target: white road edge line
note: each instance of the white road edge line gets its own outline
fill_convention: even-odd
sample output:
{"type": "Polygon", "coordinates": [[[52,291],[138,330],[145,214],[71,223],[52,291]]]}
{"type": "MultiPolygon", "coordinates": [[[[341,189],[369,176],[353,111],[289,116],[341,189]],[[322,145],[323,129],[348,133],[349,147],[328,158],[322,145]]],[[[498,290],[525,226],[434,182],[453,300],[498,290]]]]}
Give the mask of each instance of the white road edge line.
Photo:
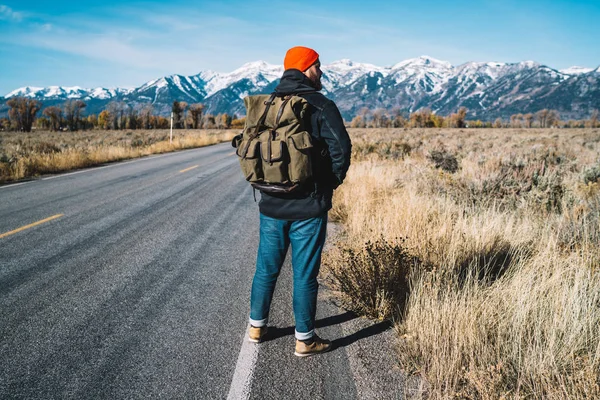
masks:
{"type": "Polygon", "coordinates": [[[248,399],[250,394],[250,389],[254,370],[258,356],[259,345],[256,343],[252,343],[248,341],[249,325],[248,325],[243,340],[230,388],[227,399],[230,400],[248,399]]]}
{"type": "Polygon", "coordinates": [[[28,181],[26,182],[17,183],[9,184],[11,183],[1,186],[0,185],[0,189],[11,188],[9,187],[14,187],[30,183],[34,181],[28,181]]]}

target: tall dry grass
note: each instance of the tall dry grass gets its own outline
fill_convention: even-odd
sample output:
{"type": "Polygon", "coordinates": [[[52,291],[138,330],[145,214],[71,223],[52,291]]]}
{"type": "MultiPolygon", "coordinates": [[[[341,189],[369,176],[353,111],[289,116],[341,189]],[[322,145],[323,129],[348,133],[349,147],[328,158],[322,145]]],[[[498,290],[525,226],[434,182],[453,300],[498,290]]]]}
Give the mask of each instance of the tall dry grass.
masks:
{"type": "Polygon", "coordinates": [[[345,233],[325,256],[325,275],[345,306],[372,317],[394,318],[400,338],[398,355],[402,367],[423,377],[427,384],[426,398],[507,398],[600,398],[600,130],[353,130],[353,163],[346,182],[336,192],[331,217],[343,223],[345,233]]]}
{"type": "Polygon", "coordinates": [[[7,182],[49,173],[54,173],[155,154],[205,146],[231,140],[237,132],[232,130],[175,130],[172,144],[169,139],[169,130],[136,130],[132,131],[103,131],[59,132],[39,131],[30,133],[12,132],[0,132],[0,182],[7,182]]]}

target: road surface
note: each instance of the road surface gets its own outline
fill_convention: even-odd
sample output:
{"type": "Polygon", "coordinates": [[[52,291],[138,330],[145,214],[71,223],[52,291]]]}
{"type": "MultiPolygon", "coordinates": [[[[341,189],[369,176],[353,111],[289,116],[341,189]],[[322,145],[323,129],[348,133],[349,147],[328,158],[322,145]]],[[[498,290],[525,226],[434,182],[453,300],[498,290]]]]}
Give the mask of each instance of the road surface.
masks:
{"type": "Polygon", "coordinates": [[[95,398],[115,399],[180,398],[221,399],[295,399],[402,398],[403,377],[393,360],[393,333],[386,324],[365,321],[334,306],[323,290],[318,307],[318,332],[337,346],[330,353],[308,358],[295,358],[291,301],[291,266],[287,260],[274,297],[269,340],[257,345],[245,341],[249,294],[258,239],[258,208],[249,185],[242,178],[235,155],[228,143],[209,147],[155,156],[0,187],[0,398],[74,399],[95,398]]]}

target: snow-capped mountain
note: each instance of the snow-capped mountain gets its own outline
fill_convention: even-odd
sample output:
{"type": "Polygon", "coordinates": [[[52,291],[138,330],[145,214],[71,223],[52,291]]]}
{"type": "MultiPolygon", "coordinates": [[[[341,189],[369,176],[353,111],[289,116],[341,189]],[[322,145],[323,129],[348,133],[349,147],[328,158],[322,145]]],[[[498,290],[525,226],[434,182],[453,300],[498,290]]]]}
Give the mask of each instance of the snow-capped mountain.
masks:
{"type": "MultiPolygon", "coordinates": [[[[587,118],[593,109],[600,109],[600,68],[573,67],[559,71],[533,61],[514,63],[488,62],[469,62],[458,66],[426,56],[422,56],[385,67],[343,59],[323,66],[323,93],[334,100],[345,118],[349,120],[364,108],[400,109],[405,112],[412,112],[424,107],[443,115],[453,113],[460,107],[466,107],[470,118],[493,119],[500,117],[506,118],[515,113],[535,112],[543,108],[557,109],[564,118],[587,118]]],[[[229,73],[203,71],[194,76],[171,75],[153,80],[133,89],[85,89],[78,87],[24,87],[7,94],[5,98],[20,96],[35,98],[43,102],[43,106],[55,105],[70,99],[83,99],[87,104],[86,113],[99,113],[110,101],[122,101],[133,107],[140,107],[149,103],[153,105],[155,112],[167,115],[174,100],[205,105],[205,112],[215,114],[224,112],[240,115],[244,115],[243,98],[248,95],[273,92],[283,72],[283,66],[258,61],[247,63],[229,73]]],[[[0,113],[7,113],[4,106],[0,113]]]]}
{"type": "Polygon", "coordinates": [[[434,59],[427,56],[421,56],[421,57],[400,62],[392,67],[388,80],[395,86],[403,85],[418,91],[431,94],[438,93],[442,90],[445,83],[449,80],[453,73],[453,67],[450,63],[434,59]]]}
{"type": "Polygon", "coordinates": [[[383,68],[371,64],[359,63],[355,63],[348,59],[343,59],[321,67],[323,74],[322,81],[323,89],[328,93],[332,93],[342,86],[346,86],[350,85],[363,76],[376,72],[386,76],[389,72],[389,68],[383,68]]]}
{"type": "Polygon", "coordinates": [[[73,87],[66,87],[52,86],[45,88],[27,86],[13,91],[6,95],[5,98],[20,96],[25,97],[35,98],[39,100],[53,100],[57,99],[61,100],[72,99],[81,99],[85,100],[94,99],[109,99],[130,93],[132,89],[106,89],[101,87],[92,89],[83,89],[77,86],[73,87]]]}

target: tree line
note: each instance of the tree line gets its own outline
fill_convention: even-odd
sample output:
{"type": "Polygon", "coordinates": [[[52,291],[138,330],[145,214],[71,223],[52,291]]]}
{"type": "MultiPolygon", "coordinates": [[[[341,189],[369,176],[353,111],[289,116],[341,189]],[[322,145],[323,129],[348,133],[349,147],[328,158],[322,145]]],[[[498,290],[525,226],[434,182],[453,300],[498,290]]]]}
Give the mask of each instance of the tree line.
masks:
{"type": "Polygon", "coordinates": [[[423,108],[412,113],[407,113],[398,108],[394,108],[390,111],[380,108],[373,110],[362,108],[349,124],[352,128],[398,128],[402,127],[423,128],[543,128],[584,128],[588,127],[595,128],[600,127],[599,110],[593,110],[589,119],[585,120],[561,120],[559,112],[555,110],[543,109],[535,113],[517,114],[511,115],[509,119],[498,118],[493,121],[466,120],[468,110],[462,106],[457,112],[447,116],[437,115],[428,108],[423,108]]]}
{"type": "MultiPolygon", "coordinates": [[[[34,128],[55,131],[71,131],[95,129],[115,130],[156,129],[168,129],[171,123],[170,119],[156,114],[153,104],[140,104],[132,106],[120,101],[112,101],[98,114],[84,115],[87,104],[81,100],[68,100],[60,105],[46,107],[40,117],[36,116],[43,105],[39,100],[22,97],[13,97],[6,102],[9,108],[8,117],[0,119],[0,130],[24,131],[29,132],[34,128]]],[[[359,110],[356,116],[347,124],[351,128],[396,128],[405,127],[428,128],[496,128],[507,127],[518,128],[549,127],[568,128],[600,127],[598,110],[594,110],[588,120],[561,120],[559,113],[555,110],[543,109],[535,113],[515,114],[508,119],[497,118],[493,121],[467,120],[467,108],[461,107],[458,111],[447,116],[437,115],[428,108],[409,113],[398,108],[388,110],[381,108],[372,110],[366,107],[359,110]]],[[[174,101],[171,108],[174,129],[213,129],[243,128],[246,119],[223,113],[216,115],[205,113],[205,106],[200,103],[189,104],[183,101],[174,101]]]]}
{"type": "MultiPolygon", "coordinates": [[[[6,102],[9,108],[8,118],[0,118],[0,130],[30,132],[33,128],[54,131],[72,131],[96,129],[114,130],[157,129],[168,129],[171,125],[170,119],[156,114],[153,104],[147,104],[132,106],[120,101],[111,102],[98,114],[85,115],[86,102],[79,100],[68,100],[60,105],[46,107],[43,111],[41,117],[37,115],[43,105],[39,100],[22,97],[13,97],[6,102]]],[[[178,101],[174,101],[172,106],[173,124],[173,129],[214,129],[243,128],[245,119],[224,113],[215,115],[204,113],[205,106],[199,103],[193,104],[178,101]]]]}

